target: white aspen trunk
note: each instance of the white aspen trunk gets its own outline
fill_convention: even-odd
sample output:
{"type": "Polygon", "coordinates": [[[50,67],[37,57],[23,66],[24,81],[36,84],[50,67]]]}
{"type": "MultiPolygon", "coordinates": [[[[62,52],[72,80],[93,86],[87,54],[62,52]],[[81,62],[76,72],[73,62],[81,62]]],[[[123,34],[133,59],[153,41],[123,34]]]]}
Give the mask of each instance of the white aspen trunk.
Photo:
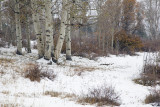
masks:
{"type": "Polygon", "coordinates": [[[51,52],[53,55],[52,51],[53,47],[53,27],[52,12],[52,1],[50,0],[46,0],[45,3],[45,18],[46,22],[45,27],[46,33],[45,31],[46,35],[45,33],[46,37],[45,44],[45,59],[50,60],[51,58],[51,52]]]}
{"type": "Polygon", "coordinates": [[[66,25],[67,17],[67,9],[65,7],[67,3],[67,0],[63,0],[62,3],[63,1],[62,5],[62,9],[61,20],[60,35],[59,35],[56,47],[55,52],[55,58],[53,58],[53,61],[56,62],[58,61],[60,55],[64,40],[65,34],[66,25]]]}
{"type": "Polygon", "coordinates": [[[67,16],[67,23],[68,25],[66,29],[66,39],[65,37],[66,45],[66,60],[72,60],[71,57],[71,27],[70,23],[71,25],[70,20],[70,8],[67,16]]]}
{"type": "Polygon", "coordinates": [[[20,15],[19,4],[19,0],[15,0],[15,16],[16,28],[16,32],[17,46],[17,52],[16,53],[20,55],[22,55],[22,41],[21,28],[20,15]]]}
{"type": "MultiPolygon", "coordinates": [[[[42,4],[38,6],[41,8],[38,9],[39,13],[39,18],[40,28],[41,36],[40,37],[42,41],[40,42],[41,50],[41,54],[42,52],[44,57],[45,51],[45,16],[44,18],[45,14],[45,11],[44,6],[46,5],[42,4]]],[[[42,3],[45,3],[45,0],[41,0],[42,3]]]]}
{"type": "Polygon", "coordinates": [[[0,29],[2,32],[2,21],[1,8],[1,0],[0,2],[0,29]]]}
{"type": "Polygon", "coordinates": [[[31,4],[33,11],[32,10],[32,15],[34,26],[34,28],[37,40],[37,44],[38,54],[39,58],[42,58],[44,55],[44,48],[42,47],[44,47],[43,43],[43,39],[41,29],[39,17],[39,14],[37,10],[38,10],[37,1],[38,0],[31,0],[31,4]]]}
{"type": "Polygon", "coordinates": [[[27,15],[26,14],[27,18],[26,30],[27,36],[27,53],[31,53],[31,49],[30,36],[30,29],[29,16],[27,15]]]}

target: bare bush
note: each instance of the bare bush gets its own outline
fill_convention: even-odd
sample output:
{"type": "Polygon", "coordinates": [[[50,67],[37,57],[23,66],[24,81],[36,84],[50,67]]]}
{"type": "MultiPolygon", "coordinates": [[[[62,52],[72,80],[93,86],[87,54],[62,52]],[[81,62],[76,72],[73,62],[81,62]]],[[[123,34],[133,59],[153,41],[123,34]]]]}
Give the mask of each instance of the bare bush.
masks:
{"type": "Polygon", "coordinates": [[[144,75],[141,75],[141,77],[137,79],[134,79],[133,81],[138,84],[146,86],[151,86],[155,85],[156,82],[154,78],[153,77],[149,77],[144,75]]]}
{"type": "Polygon", "coordinates": [[[52,74],[47,71],[42,71],[42,67],[41,69],[39,65],[30,63],[31,64],[27,64],[30,65],[26,68],[25,73],[25,78],[29,78],[31,81],[35,81],[40,82],[41,78],[47,78],[51,80],[52,80],[57,76],[54,74],[52,74]]]}
{"type": "Polygon", "coordinates": [[[160,46],[158,44],[160,43],[160,39],[156,39],[158,40],[144,40],[143,43],[144,44],[142,50],[146,52],[155,52],[160,50],[160,46]]]}
{"type": "Polygon", "coordinates": [[[160,91],[154,90],[150,95],[146,97],[145,102],[147,104],[154,103],[159,105],[160,107],[160,91]]]}
{"type": "Polygon", "coordinates": [[[85,97],[79,99],[78,102],[81,103],[97,104],[98,106],[109,105],[113,105],[118,106],[120,105],[118,101],[119,101],[119,94],[118,96],[113,87],[101,86],[103,87],[98,87],[93,89],[89,89],[89,93],[86,95],[85,96],[85,97]]]}
{"type": "Polygon", "coordinates": [[[160,78],[160,66],[158,62],[157,63],[157,59],[159,59],[159,56],[156,54],[148,54],[145,59],[144,62],[143,68],[143,72],[141,73],[140,78],[136,79],[134,79],[135,83],[140,84],[146,86],[151,86],[159,84],[160,78]],[[150,57],[151,56],[153,57],[150,57]]]}

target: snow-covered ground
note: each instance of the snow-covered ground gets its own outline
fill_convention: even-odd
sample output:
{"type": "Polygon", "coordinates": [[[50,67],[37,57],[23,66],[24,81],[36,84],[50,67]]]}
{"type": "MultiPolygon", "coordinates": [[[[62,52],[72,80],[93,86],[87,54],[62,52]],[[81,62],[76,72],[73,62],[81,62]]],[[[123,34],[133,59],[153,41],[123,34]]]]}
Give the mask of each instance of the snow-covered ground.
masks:
{"type": "Polygon", "coordinates": [[[89,89],[106,85],[115,87],[115,91],[120,95],[120,99],[121,107],[151,107],[151,105],[144,104],[144,100],[149,93],[152,88],[140,85],[134,83],[133,80],[139,76],[142,70],[143,62],[143,57],[145,53],[137,53],[137,56],[119,56],[111,55],[108,57],[102,57],[98,58],[94,61],[95,60],[90,60],[86,58],[77,57],[73,56],[71,61],[64,61],[65,58],[62,54],[60,64],[56,64],[48,65],[48,61],[43,59],[37,60],[37,51],[33,49],[31,54],[24,53],[24,55],[20,56],[15,54],[15,48],[14,47],[10,48],[0,48],[0,100],[0,106],[7,105],[7,106],[38,107],[94,107],[97,105],[82,105],[77,103],[75,98],[59,97],[61,96],[54,97],[44,94],[47,92],[56,92],[78,96],[82,96],[82,93],[87,94],[89,89]],[[56,78],[54,80],[50,80],[46,78],[43,79],[39,82],[32,82],[28,79],[24,78],[24,74],[25,68],[28,63],[37,63],[43,67],[43,69],[47,70],[52,73],[56,74],[56,78]],[[1,61],[1,60],[6,59],[12,60],[10,61],[1,61]]]}

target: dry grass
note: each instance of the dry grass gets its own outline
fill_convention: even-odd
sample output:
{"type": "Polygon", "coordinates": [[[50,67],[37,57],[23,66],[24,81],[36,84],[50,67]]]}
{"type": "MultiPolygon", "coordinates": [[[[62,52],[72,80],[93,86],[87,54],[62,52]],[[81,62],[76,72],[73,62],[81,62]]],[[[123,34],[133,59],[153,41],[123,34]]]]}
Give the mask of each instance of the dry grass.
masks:
{"type": "Polygon", "coordinates": [[[10,92],[8,91],[3,91],[0,93],[7,95],[9,95],[10,92]]]}
{"type": "Polygon", "coordinates": [[[5,74],[4,70],[2,69],[0,69],[0,74],[1,76],[5,74]]]}
{"type": "Polygon", "coordinates": [[[88,67],[80,66],[78,67],[73,70],[78,72],[81,71],[81,72],[88,71],[89,72],[94,71],[99,69],[100,68],[92,67],[88,67]]]}
{"type": "Polygon", "coordinates": [[[62,93],[60,92],[48,91],[47,92],[46,90],[45,95],[50,95],[52,97],[58,97],[62,96],[62,93]]]}
{"type": "Polygon", "coordinates": [[[144,64],[144,69],[142,74],[141,74],[140,78],[132,80],[136,83],[139,84],[146,86],[152,86],[158,84],[158,82],[160,79],[160,66],[159,65],[147,64],[145,66],[144,64]]]}
{"type": "Polygon", "coordinates": [[[27,65],[27,66],[25,70],[25,78],[29,78],[31,81],[35,81],[40,82],[41,79],[43,78],[47,78],[51,80],[55,80],[53,79],[57,76],[54,74],[52,74],[48,71],[42,71],[42,67],[41,69],[40,66],[36,64],[30,63],[28,64],[27,65]]]}
{"type": "Polygon", "coordinates": [[[145,86],[152,86],[156,84],[156,82],[154,78],[143,75],[140,76],[142,77],[132,80],[137,84],[139,84],[145,86]]]}
{"type": "Polygon", "coordinates": [[[7,58],[0,58],[0,64],[5,63],[11,63],[15,62],[15,60],[7,58]]]}
{"type": "Polygon", "coordinates": [[[146,104],[155,103],[159,103],[160,105],[160,91],[155,91],[157,90],[153,91],[153,93],[152,93],[148,96],[146,97],[145,102],[146,104]]]}
{"type": "Polygon", "coordinates": [[[74,69],[74,75],[82,76],[80,75],[84,72],[92,72],[98,70],[104,70],[104,68],[96,67],[90,66],[92,67],[87,66],[77,65],[70,65],[70,67],[74,69]]]}
{"type": "Polygon", "coordinates": [[[19,107],[19,105],[17,104],[0,104],[0,107],[19,107]]]}
{"type": "Polygon", "coordinates": [[[83,97],[78,100],[78,103],[83,104],[87,104],[85,103],[93,105],[91,104],[97,104],[97,106],[102,106],[106,105],[113,106],[118,106],[120,105],[118,101],[119,101],[119,94],[118,96],[116,92],[115,92],[113,87],[109,87],[104,86],[100,87],[99,87],[89,90],[89,93],[83,97]]]}
{"type": "Polygon", "coordinates": [[[76,96],[75,94],[65,93],[53,91],[47,91],[43,94],[46,95],[50,95],[52,97],[58,97],[62,99],[69,98],[67,99],[72,100],[77,97],[76,96]]]}

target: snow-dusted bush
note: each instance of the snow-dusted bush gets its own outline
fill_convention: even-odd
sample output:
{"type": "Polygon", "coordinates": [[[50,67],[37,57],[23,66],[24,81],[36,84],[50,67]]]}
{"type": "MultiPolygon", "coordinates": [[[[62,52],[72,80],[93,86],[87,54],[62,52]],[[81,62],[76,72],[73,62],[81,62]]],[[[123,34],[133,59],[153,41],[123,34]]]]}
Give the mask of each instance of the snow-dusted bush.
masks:
{"type": "Polygon", "coordinates": [[[152,86],[160,83],[160,65],[158,59],[159,61],[159,55],[157,54],[148,54],[145,59],[144,62],[143,71],[140,76],[140,78],[136,79],[134,79],[135,83],[140,84],[146,86],[152,86]]]}
{"type": "Polygon", "coordinates": [[[155,90],[150,94],[150,95],[146,97],[145,102],[147,104],[151,104],[149,103],[156,104],[160,105],[160,89],[159,91],[155,90]]]}
{"type": "Polygon", "coordinates": [[[106,85],[103,86],[94,88],[95,89],[89,89],[89,93],[82,98],[80,98],[78,102],[81,103],[97,104],[98,106],[109,105],[113,105],[117,106],[120,105],[118,101],[120,100],[119,97],[115,91],[113,87],[109,87],[106,85]]]}
{"type": "Polygon", "coordinates": [[[41,69],[40,66],[37,64],[31,64],[33,63],[29,64],[30,65],[26,68],[25,73],[25,77],[30,79],[31,81],[35,81],[40,82],[41,78],[47,78],[51,80],[52,80],[57,76],[54,74],[49,73],[51,72],[46,71],[42,71],[42,67],[41,69]]]}

